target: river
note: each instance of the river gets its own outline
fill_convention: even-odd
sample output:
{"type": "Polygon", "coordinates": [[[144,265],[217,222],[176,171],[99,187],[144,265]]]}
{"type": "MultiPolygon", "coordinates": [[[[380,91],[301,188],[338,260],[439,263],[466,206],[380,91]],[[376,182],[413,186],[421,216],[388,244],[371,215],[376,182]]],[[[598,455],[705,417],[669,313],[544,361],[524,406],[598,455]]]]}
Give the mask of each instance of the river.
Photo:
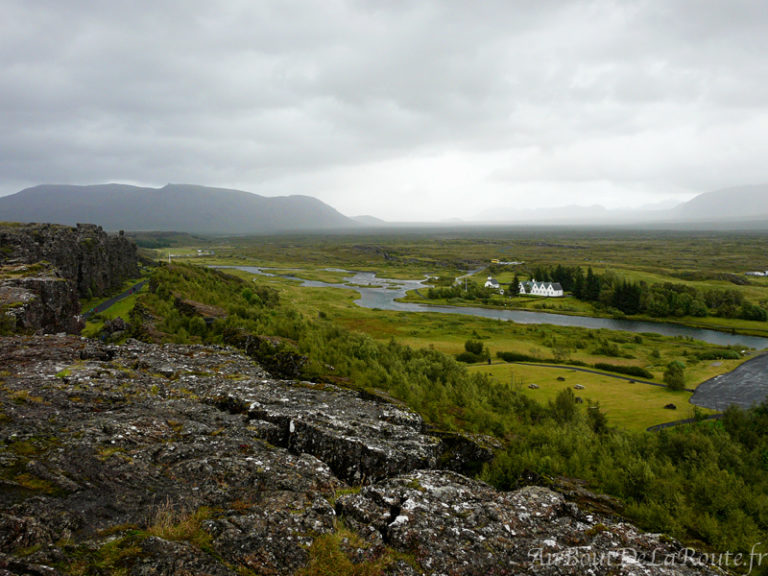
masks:
{"type": "MultiPolygon", "coordinates": [[[[455,306],[443,306],[395,301],[405,296],[407,291],[427,288],[424,280],[404,280],[379,278],[373,272],[353,272],[336,269],[329,270],[351,274],[341,283],[331,283],[303,279],[288,275],[278,275],[284,278],[299,281],[304,287],[332,287],[356,290],[361,296],[354,302],[364,308],[411,312],[427,312],[468,315],[525,324],[547,324],[595,329],[601,328],[639,333],[653,333],[669,336],[687,337],[723,346],[732,345],[760,350],[768,348],[768,338],[734,334],[712,330],[694,328],[665,322],[651,322],[566,315],[543,312],[455,306]]],[[[268,268],[248,266],[217,266],[217,268],[233,268],[259,275],[275,276],[268,268]]]]}

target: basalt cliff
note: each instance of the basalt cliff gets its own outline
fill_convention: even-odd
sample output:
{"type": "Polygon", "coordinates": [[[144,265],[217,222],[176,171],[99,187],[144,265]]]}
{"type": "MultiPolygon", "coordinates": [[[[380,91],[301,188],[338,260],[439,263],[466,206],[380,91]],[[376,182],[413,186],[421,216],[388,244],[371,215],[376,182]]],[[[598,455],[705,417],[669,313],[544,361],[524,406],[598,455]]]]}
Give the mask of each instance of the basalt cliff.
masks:
{"type": "MultiPolygon", "coordinates": [[[[350,575],[623,574],[627,575],[722,574],[709,558],[663,536],[645,533],[605,511],[578,505],[559,492],[535,485],[504,493],[470,477],[479,464],[493,456],[492,440],[434,432],[408,408],[370,395],[326,384],[274,378],[245,353],[232,348],[144,343],[133,339],[117,346],[62,333],[10,335],[0,338],[0,576],[14,575],[350,575]]],[[[32,263],[47,260],[63,285],[97,287],[77,271],[101,268],[81,263],[77,252],[63,262],[39,249],[46,232],[38,243],[13,245],[14,255],[28,249],[32,263]]],[[[13,267],[33,266],[17,255],[13,267]]],[[[79,246],[79,229],[67,231],[79,246]]],[[[45,293],[37,292],[43,306],[48,306],[45,293]]]]}
{"type": "Polygon", "coordinates": [[[79,298],[98,297],[119,286],[127,279],[138,274],[136,246],[122,234],[108,235],[98,226],[85,224],[69,227],[47,224],[0,224],[0,333],[18,331],[52,333],[61,332],[78,333],[81,327],[79,298]]]}

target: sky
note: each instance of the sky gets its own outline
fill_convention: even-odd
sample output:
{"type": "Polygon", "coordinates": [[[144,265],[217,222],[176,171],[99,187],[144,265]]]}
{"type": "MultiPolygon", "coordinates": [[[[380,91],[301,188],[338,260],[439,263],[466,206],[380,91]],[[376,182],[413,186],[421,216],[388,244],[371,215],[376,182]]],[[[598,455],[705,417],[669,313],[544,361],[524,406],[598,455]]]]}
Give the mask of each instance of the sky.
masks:
{"type": "Polygon", "coordinates": [[[85,184],[116,182],[154,186],[178,182],[235,188],[267,196],[301,194],[316,197],[349,216],[366,214],[393,221],[430,221],[565,205],[602,206],[611,209],[683,202],[700,193],[727,187],[768,183],[768,8],[764,0],[535,0],[409,0],[109,0],[0,0],[0,196],[42,183],[85,184]]]}

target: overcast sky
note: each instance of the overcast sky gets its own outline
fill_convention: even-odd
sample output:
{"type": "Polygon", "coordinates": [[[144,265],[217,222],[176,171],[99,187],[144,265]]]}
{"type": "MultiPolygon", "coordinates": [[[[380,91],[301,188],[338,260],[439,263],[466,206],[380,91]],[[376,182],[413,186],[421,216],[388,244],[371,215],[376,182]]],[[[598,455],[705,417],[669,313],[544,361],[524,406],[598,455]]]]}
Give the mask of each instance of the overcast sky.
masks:
{"type": "Polygon", "coordinates": [[[348,215],[371,214],[391,221],[466,218],[490,209],[600,204],[609,208],[686,200],[703,191],[768,181],[768,5],[764,0],[532,1],[369,0],[184,0],[170,1],[0,0],[0,196],[40,183],[86,184],[120,182],[157,186],[170,182],[233,187],[264,195],[306,194],[319,198],[348,215]]]}

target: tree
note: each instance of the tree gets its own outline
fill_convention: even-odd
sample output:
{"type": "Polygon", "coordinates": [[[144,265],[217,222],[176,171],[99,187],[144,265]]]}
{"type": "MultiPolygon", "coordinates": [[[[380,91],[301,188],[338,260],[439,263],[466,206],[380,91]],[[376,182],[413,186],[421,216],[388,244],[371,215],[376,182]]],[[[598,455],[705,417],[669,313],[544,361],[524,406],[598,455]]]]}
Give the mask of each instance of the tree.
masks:
{"type": "Polygon", "coordinates": [[[596,301],[600,298],[601,282],[599,277],[595,274],[590,266],[588,269],[583,292],[583,299],[589,301],[596,301]]]}
{"type": "Polygon", "coordinates": [[[483,351],[483,343],[478,340],[470,340],[472,339],[466,341],[464,347],[466,352],[473,353],[471,354],[481,355],[483,351]]]}
{"type": "Polygon", "coordinates": [[[572,421],[576,414],[576,402],[574,392],[569,388],[565,388],[556,395],[554,403],[550,402],[550,408],[556,421],[560,423],[564,423],[572,421]]]}
{"type": "Polygon", "coordinates": [[[574,273],[573,282],[573,296],[578,299],[583,299],[584,294],[584,290],[585,280],[583,272],[581,268],[577,268],[574,273]]]}
{"type": "Polygon", "coordinates": [[[512,283],[509,288],[509,296],[514,297],[519,296],[520,288],[520,282],[519,277],[517,273],[515,273],[512,283]]]}
{"type": "Polygon", "coordinates": [[[664,381],[671,390],[680,390],[684,389],[685,383],[685,366],[681,361],[674,360],[668,364],[664,374],[664,381]]]}
{"type": "Polygon", "coordinates": [[[605,434],[608,430],[608,423],[606,415],[600,408],[599,402],[593,402],[588,400],[587,416],[588,422],[593,431],[597,434],[605,434]]]}

